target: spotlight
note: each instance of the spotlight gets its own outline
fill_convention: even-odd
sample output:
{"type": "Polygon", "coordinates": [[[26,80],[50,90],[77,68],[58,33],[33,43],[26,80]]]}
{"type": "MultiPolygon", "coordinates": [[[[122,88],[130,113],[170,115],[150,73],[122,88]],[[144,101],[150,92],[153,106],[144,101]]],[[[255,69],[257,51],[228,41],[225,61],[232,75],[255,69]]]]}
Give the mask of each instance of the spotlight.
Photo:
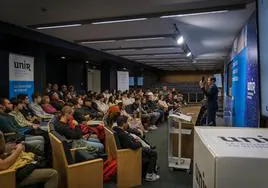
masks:
{"type": "Polygon", "coordinates": [[[184,39],[182,35],[181,38],[180,36],[177,40],[177,44],[179,45],[182,45],[184,43],[184,39]]]}
{"type": "Polygon", "coordinates": [[[187,57],[190,57],[192,55],[191,52],[188,52],[187,55],[187,57]]]}

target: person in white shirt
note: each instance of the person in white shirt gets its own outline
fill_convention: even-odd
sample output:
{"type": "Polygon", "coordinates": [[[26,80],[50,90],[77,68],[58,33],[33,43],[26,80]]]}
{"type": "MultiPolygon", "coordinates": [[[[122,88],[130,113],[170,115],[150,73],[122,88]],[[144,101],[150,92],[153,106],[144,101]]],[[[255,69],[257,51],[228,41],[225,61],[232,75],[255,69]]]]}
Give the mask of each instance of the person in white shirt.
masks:
{"type": "Polygon", "coordinates": [[[109,108],[109,106],[105,103],[105,99],[103,95],[101,94],[99,94],[96,98],[95,104],[96,103],[98,107],[98,110],[102,112],[104,114],[106,114],[109,108]]]}
{"type": "Polygon", "coordinates": [[[128,106],[130,103],[127,93],[124,93],[122,96],[122,101],[124,106],[128,106]]]}

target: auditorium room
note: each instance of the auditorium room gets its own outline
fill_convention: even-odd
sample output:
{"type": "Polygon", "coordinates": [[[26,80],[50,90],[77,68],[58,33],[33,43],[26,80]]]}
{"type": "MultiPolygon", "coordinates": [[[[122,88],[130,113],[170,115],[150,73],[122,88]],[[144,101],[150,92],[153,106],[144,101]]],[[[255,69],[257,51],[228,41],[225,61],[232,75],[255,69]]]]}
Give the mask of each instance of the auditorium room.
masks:
{"type": "Polygon", "coordinates": [[[121,0],[101,1],[88,0],[66,1],[1,0],[0,6],[0,188],[130,188],[134,187],[157,188],[263,188],[268,186],[267,174],[268,170],[268,103],[267,97],[268,43],[268,0],[147,0],[125,1],[121,0]]]}

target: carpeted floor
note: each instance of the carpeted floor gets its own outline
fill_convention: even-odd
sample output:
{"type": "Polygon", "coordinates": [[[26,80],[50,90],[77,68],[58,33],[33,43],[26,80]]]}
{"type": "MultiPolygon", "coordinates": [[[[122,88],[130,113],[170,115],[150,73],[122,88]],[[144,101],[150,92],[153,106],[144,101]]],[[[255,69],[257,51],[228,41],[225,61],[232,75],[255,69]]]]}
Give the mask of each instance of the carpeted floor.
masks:
{"type": "MultiPolygon", "coordinates": [[[[151,188],[182,188],[191,188],[192,186],[192,175],[187,174],[185,171],[170,171],[168,167],[167,152],[167,125],[163,123],[159,129],[153,132],[148,133],[147,135],[147,139],[157,147],[158,155],[158,163],[160,166],[160,175],[161,177],[159,181],[153,182],[147,183],[149,182],[143,182],[143,185],[140,187],[151,188]]],[[[106,188],[112,188],[116,187],[114,183],[110,183],[103,186],[106,188]]]]}

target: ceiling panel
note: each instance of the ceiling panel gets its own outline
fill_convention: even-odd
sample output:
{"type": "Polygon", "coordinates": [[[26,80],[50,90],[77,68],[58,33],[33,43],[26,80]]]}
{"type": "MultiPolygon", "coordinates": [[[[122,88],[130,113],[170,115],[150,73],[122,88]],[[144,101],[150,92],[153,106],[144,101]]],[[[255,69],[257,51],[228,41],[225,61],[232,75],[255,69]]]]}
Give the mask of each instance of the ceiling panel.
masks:
{"type": "Polygon", "coordinates": [[[117,17],[121,16],[132,15],[149,14],[154,13],[185,10],[221,6],[247,2],[247,0],[227,0],[223,1],[215,0],[164,0],[137,0],[133,1],[117,0],[106,1],[104,0],[75,0],[77,1],[69,0],[46,1],[26,0],[2,0],[0,3],[0,18],[5,21],[19,25],[24,26],[32,24],[50,23],[68,21],[81,20],[85,19],[117,17]]]}
{"type": "Polygon", "coordinates": [[[193,15],[181,16],[173,18],[160,18],[160,16],[169,15],[173,12],[182,13],[203,11],[209,9],[215,9],[220,10],[219,6],[223,8],[239,4],[244,4],[252,0],[164,0],[138,0],[134,1],[116,0],[107,1],[101,0],[79,0],[75,1],[69,0],[45,1],[23,0],[4,0],[0,2],[0,20],[1,20],[25,27],[30,25],[49,24],[56,25],[70,23],[83,23],[81,26],[42,30],[38,30],[39,32],[102,51],[134,61],[136,61],[167,70],[188,69],[212,69],[221,67],[230,50],[233,41],[236,35],[245,23],[255,8],[254,4],[249,5],[246,9],[236,10],[214,14],[193,15]],[[140,18],[140,21],[133,21],[109,24],[92,24],[93,20],[110,21],[125,19],[130,18],[140,18]],[[125,40],[128,38],[135,39],[155,36],[164,38],[145,40],[125,40]],[[184,42],[181,46],[177,44],[177,37],[184,36],[184,42]],[[83,42],[98,41],[98,43],[80,43],[83,42]],[[193,53],[189,57],[185,57],[189,52],[193,53]]]}

